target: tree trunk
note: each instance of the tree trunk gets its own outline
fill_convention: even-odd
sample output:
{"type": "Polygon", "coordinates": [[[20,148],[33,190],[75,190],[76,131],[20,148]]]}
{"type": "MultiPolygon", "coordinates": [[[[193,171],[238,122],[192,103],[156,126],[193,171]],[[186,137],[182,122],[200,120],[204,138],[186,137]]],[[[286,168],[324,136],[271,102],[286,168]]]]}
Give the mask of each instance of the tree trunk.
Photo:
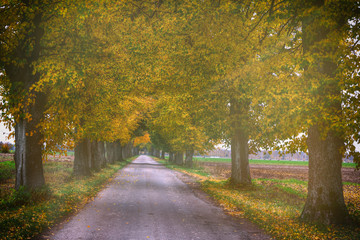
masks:
{"type": "Polygon", "coordinates": [[[348,212],[344,203],[342,179],[341,173],[342,161],[342,155],[339,150],[342,145],[342,140],[331,133],[328,133],[326,139],[322,139],[319,130],[318,126],[314,126],[309,129],[308,134],[309,166],[308,196],[302,213],[300,218],[313,222],[318,222],[324,224],[340,224],[345,223],[348,219],[348,212]]]}
{"type": "Polygon", "coordinates": [[[131,158],[132,157],[132,153],[131,155],[132,151],[132,146],[131,148],[132,143],[130,141],[126,146],[126,153],[127,157],[125,158],[131,158]]]}
{"type": "Polygon", "coordinates": [[[186,166],[191,168],[192,166],[193,168],[193,160],[194,150],[190,149],[192,150],[186,150],[186,154],[185,163],[186,166]]]}
{"type": "Polygon", "coordinates": [[[100,154],[101,169],[102,168],[104,168],[105,167],[107,162],[106,158],[105,143],[106,142],[101,141],[99,142],[98,143],[98,150],[100,154]]]}
{"type": "Polygon", "coordinates": [[[97,172],[98,172],[103,168],[105,164],[104,164],[105,162],[103,150],[103,142],[93,141],[91,143],[91,158],[90,156],[91,162],[91,169],[96,171],[97,172]]]}
{"type": "MultiPolygon", "coordinates": [[[[42,135],[36,127],[40,120],[34,113],[29,113],[32,114],[32,121],[28,122],[23,119],[16,123],[15,128],[15,154],[14,156],[16,168],[16,179],[15,188],[19,189],[20,186],[24,186],[29,189],[41,188],[45,183],[43,171],[42,158],[42,146],[41,142],[42,138],[42,135]],[[30,132],[34,133],[31,136],[30,132]]],[[[38,107],[34,106],[35,110],[38,107]]],[[[41,112],[39,115],[43,113],[41,112]]]]}
{"type": "MultiPolygon", "coordinates": [[[[10,98],[13,102],[12,108],[17,107],[19,103],[24,109],[21,115],[30,114],[32,119],[28,121],[19,115],[15,125],[15,146],[16,148],[14,157],[16,169],[16,175],[15,188],[18,189],[23,186],[29,189],[34,189],[42,187],[45,183],[43,171],[42,158],[42,150],[43,146],[42,142],[43,136],[38,126],[44,115],[47,100],[45,94],[41,92],[31,92],[34,96],[35,103],[28,106],[26,106],[27,99],[30,87],[34,84],[39,81],[40,77],[38,73],[34,74],[33,64],[39,59],[41,48],[41,42],[44,32],[42,25],[42,8],[40,7],[31,14],[25,11],[19,13],[19,19],[25,22],[18,22],[19,26],[23,24],[24,29],[19,30],[25,35],[15,37],[18,42],[14,44],[15,48],[5,57],[11,60],[2,63],[7,76],[11,83],[9,94],[10,98]],[[25,100],[19,101],[22,96],[25,100]],[[33,44],[29,47],[29,42],[33,44]]],[[[15,36],[18,33],[13,32],[15,36]]]]}
{"type": "Polygon", "coordinates": [[[90,176],[91,174],[91,144],[89,140],[88,139],[84,139],[82,140],[76,144],[75,148],[74,167],[74,175],[79,176],[90,176]]]}
{"type": "Polygon", "coordinates": [[[140,152],[138,145],[137,148],[136,146],[133,150],[135,151],[133,151],[133,155],[136,156],[140,154],[139,152],[140,152]]]}
{"type": "Polygon", "coordinates": [[[342,163],[342,150],[344,143],[342,128],[334,127],[330,119],[334,116],[341,118],[342,114],[341,99],[341,90],[337,79],[336,72],[338,67],[336,62],[328,57],[336,54],[338,47],[337,43],[342,40],[334,38],[333,32],[337,32],[341,27],[341,23],[346,24],[348,20],[340,19],[331,19],[339,21],[337,24],[329,24],[326,17],[327,11],[326,1],[319,0],[312,3],[312,7],[315,14],[309,14],[302,19],[303,27],[303,51],[306,57],[316,56],[316,63],[306,67],[304,73],[305,81],[310,84],[314,79],[318,81],[319,87],[308,89],[311,93],[312,102],[315,104],[314,109],[320,109],[313,112],[314,118],[313,125],[309,127],[307,143],[309,155],[309,171],[308,194],[304,208],[301,215],[301,219],[312,222],[324,224],[345,224],[349,221],[348,212],[344,201],[343,192],[341,171],[342,163]],[[327,119],[321,119],[326,115],[327,119]],[[318,78],[327,79],[324,81],[318,78]]]}
{"type": "Polygon", "coordinates": [[[103,142],[104,159],[105,161],[104,165],[107,165],[108,161],[107,145],[108,143],[107,142],[103,142]]]}
{"type": "Polygon", "coordinates": [[[175,163],[178,165],[183,165],[183,159],[184,161],[183,156],[183,152],[176,152],[175,157],[175,163]]]}
{"type": "Polygon", "coordinates": [[[150,156],[154,156],[154,148],[152,146],[149,153],[150,156]]]}
{"type": "Polygon", "coordinates": [[[120,146],[122,150],[121,154],[122,158],[123,159],[127,159],[128,157],[128,144],[126,144],[126,145],[122,147],[120,144],[120,146]]]}
{"type": "Polygon", "coordinates": [[[123,160],[127,157],[122,155],[124,154],[126,155],[125,151],[123,151],[123,147],[121,145],[120,141],[116,141],[114,144],[115,157],[115,161],[125,161],[123,160]]]}
{"type": "Polygon", "coordinates": [[[237,101],[233,100],[231,102],[230,113],[232,118],[233,124],[233,135],[231,141],[231,176],[230,181],[235,184],[246,185],[251,184],[251,179],[249,165],[248,152],[248,141],[249,139],[247,131],[244,126],[244,119],[242,119],[241,115],[247,115],[247,108],[242,106],[237,101]]]}
{"type": "Polygon", "coordinates": [[[100,160],[100,154],[98,150],[98,142],[96,141],[91,141],[90,144],[90,155],[91,153],[90,160],[91,160],[90,169],[95,171],[98,172],[101,170],[101,164],[99,160],[100,160]]]}
{"type": "MultiPolygon", "coordinates": [[[[34,189],[42,187],[45,183],[43,171],[42,154],[43,145],[42,143],[43,135],[38,127],[44,115],[47,98],[45,94],[40,92],[34,92],[35,102],[26,108],[25,112],[29,113],[32,116],[30,121],[22,118],[15,124],[15,154],[14,156],[16,168],[16,179],[15,188],[19,189],[20,185],[30,189],[34,189]]],[[[19,70],[25,75],[16,76],[31,79],[35,82],[39,79],[39,75],[33,76],[28,68],[19,70]]]]}
{"type": "Polygon", "coordinates": [[[170,151],[169,154],[169,162],[172,163],[174,162],[174,152],[170,151]]]}
{"type": "Polygon", "coordinates": [[[165,151],[163,149],[161,152],[161,159],[165,159],[165,151]]]}
{"type": "Polygon", "coordinates": [[[106,157],[107,163],[112,164],[115,162],[114,145],[114,143],[112,142],[107,142],[105,146],[106,157]]]}
{"type": "Polygon", "coordinates": [[[159,149],[155,149],[154,152],[154,156],[158,158],[160,158],[160,150],[159,149]]]}
{"type": "Polygon", "coordinates": [[[134,155],[132,154],[133,148],[133,141],[131,141],[127,144],[126,145],[125,147],[126,151],[126,159],[129,158],[130,158],[134,155]]]}

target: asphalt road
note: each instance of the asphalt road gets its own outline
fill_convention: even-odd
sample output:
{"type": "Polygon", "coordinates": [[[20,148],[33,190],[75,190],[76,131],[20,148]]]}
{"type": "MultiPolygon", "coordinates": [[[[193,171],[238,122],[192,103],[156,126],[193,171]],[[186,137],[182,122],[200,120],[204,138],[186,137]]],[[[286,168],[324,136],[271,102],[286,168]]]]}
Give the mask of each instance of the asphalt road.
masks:
{"type": "Polygon", "coordinates": [[[90,203],[76,215],[67,222],[61,225],[60,229],[50,235],[52,239],[160,239],[173,239],[204,239],[208,240],[217,239],[268,239],[270,238],[252,226],[247,222],[241,222],[225,214],[222,209],[209,202],[197,197],[191,189],[177,177],[175,172],[166,168],[147,156],[141,156],[132,163],[120,171],[114,180],[90,203]]]}

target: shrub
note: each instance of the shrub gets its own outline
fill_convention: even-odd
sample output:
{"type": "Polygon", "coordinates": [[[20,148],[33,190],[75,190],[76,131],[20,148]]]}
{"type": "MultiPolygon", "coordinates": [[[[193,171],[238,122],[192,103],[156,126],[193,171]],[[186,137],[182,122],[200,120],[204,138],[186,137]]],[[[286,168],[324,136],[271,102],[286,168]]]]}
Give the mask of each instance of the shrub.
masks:
{"type": "Polygon", "coordinates": [[[8,143],[2,143],[1,146],[1,151],[0,149],[1,153],[10,153],[10,149],[12,148],[12,144],[8,143]]]}

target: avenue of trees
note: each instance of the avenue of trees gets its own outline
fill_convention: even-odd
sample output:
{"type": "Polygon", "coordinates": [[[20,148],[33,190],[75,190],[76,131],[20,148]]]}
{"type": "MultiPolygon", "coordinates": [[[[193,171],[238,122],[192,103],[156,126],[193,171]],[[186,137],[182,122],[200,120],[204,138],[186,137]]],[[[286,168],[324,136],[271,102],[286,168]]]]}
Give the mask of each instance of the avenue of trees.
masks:
{"type": "Polygon", "coordinates": [[[107,164],[134,155],[151,140],[153,156],[164,157],[164,152],[168,152],[170,161],[191,166],[194,152],[206,151],[223,142],[231,146],[232,170],[230,181],[238,185],[251,185],[248,154],[261,149],[277,149],[290,152],[307,151],[309,155],[309,174],[308,195],[301,219],[328,224],[340,224],[349,221],[342,188],[341,165],[343,156],[352,155],[359,164],[360,154],[355,151],[354,143],[360,143],[359,64],[359,35],[360,3],[352,0],[284,0],[237,1],[193,0],[132,0],[126,1],[104,0],[57,1],[43,0],[0,0],[0,71],[2,120],[15,129],[16,188],[24,186],[30,189],[40,188],[45,184],[42,163],[45,154],[64,149],[75,148],[74,175],[87,175],[99,170],[107,164]]]}

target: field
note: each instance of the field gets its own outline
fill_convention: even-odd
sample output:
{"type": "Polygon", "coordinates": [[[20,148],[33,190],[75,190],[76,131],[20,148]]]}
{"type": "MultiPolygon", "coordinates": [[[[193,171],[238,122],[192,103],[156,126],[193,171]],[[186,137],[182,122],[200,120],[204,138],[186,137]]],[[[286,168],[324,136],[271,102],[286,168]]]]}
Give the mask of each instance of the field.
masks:
{"type": "MultiPolygon", "coordinates": [[[[308,179],[308,162],[290,161],[262,160],[250,160],[250,169],[252,178],[287,179],[295,179],[305,181],[308,179]]],[[[200,167],[214,176],[222,178],[229,178],[231,173],[231,159],[213,158],[195,158],[195,166],[200,167]]],[[[356,183],[360,183],[360,171],[355,171],[355,164],[349,163],[343,163],[342,174],[344,182],[356,183]]]]}
{"type": "MultiPolygon", "coordinates": [[[[249,159],[250,164],[257,164],[276,165],[287,165],[304,166],[308,166],[308,162],[304,161],[299,161],[279,160],[269,160],[253,159],[249,159]]],[[[217,157],[212,158],[198,157],[194,157],[194,161],[199,162],[206,162],[225,163],[231,163],[231,159],[229,158],[215,158],[217,157]]],[[[356,163],[343,163],[342,166],[344,167],[355,168],[356,163]]]]}

